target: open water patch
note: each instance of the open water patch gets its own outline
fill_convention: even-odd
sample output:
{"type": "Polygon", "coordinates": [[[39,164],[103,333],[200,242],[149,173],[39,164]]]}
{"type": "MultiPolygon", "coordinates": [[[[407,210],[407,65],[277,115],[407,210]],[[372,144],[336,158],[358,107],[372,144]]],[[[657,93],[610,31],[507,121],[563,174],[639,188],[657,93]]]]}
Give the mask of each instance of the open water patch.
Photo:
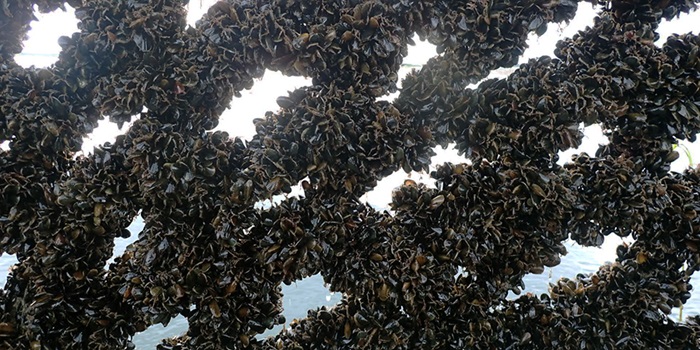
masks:
{"type": "Polygon", "coordinates": [[[4,288],[8,278],[10,272],[13,266],[19,262],[14,254],[3,253],[5,254],[0,255],[0,288],[4,288]]]}
{"type": "Polygon", "coordinates": [[[68,5],[64,5],[65,10],[59,9],[46,13],[40,13],[37,5],[34,5],[34,13],[37,20],[31,21],[30,25],[32,30],[28,33],[28,37],[23,43],[23,50],[19,54],[15,55],[15,62],[21,66],[27,68],[33,66],[37,68],[49,67],[57,61],[61,48],[58,42],[61,36],[66,36],[70,37],[73,32],[78,32],[78,21],[75,17],[73,8],[68,5]]]}
{"type": "Polygon", "coordinates": [[[261,340],[269,336],[273,336],[277,334],[295,319],[302,319],[307,317],[308,311],[323,307],[321,306],[331,307],[339,303],[342,298],[342,293],[331,292],[325,284],[321,275],[317,274],[295,282],[290,285],[282,285],[283,303],[283,314],[286,320],[284,324],[276,326],[257,336],[261,340]]]}

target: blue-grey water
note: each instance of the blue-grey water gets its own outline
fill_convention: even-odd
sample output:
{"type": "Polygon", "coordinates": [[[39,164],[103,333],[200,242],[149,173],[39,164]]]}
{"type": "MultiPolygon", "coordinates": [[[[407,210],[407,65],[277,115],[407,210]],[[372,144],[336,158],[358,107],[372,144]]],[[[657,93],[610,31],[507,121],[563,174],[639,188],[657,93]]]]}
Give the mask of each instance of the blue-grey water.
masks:
{"type": "MultiPolygon", "coordinates": [[[[550,282],[554,282],[561,277],[573,278],[579,273],[588,273],[595,272],[601,264],[614,259],[615,248],[621,241],[618,237],[610,236],[601,248],[581,247],[572,242],[566,242],[568,254],[562,258],[560,265],[550,269],[539,275],[528,275],[525,279],[526,288],[525,292],[532,292],[536,294],[546,293],[550,282]]],[[[289,286],[283,286],[284,302],[284,314],[288,323],[295,318],[302,318],[306,316],[307,310],[316,308],[323,305],[331,306],[340,301],[341,297],[340,293],[330,293],[324,285],[322,278],[316,275],[297,282],[289,286]]],[[[184,317],[179,316],[171,321],[166,328],[161,325],[154,325],[145,331],[137,334],[133,339],[138,349],[149,350],[154,349],[161,339],[182,334],[187,330],[187,323],[184,317]]],[[[139,216],[129,228],[132,234],[129,239],[117,239],[115,246],[115,254],[121,254],[129,243],[134,241],[143,227],[143,222],[139,216]]],[[[684,307],[683,316],[697,315],[700,311],[700,288],[694,288],[692,292],[692,297],[684,307]]],[[[0,285],[4,287],[7,276],[7,272],[16,261],[14,256],[8,254],[0,256],[0,285]]],[[[277,333],[283,326],[279,326],[261,336],[267,336],[277,333]]],[[[679,309],[674,309],[673,318],[677,320],[679,316],[679,309]]]]}

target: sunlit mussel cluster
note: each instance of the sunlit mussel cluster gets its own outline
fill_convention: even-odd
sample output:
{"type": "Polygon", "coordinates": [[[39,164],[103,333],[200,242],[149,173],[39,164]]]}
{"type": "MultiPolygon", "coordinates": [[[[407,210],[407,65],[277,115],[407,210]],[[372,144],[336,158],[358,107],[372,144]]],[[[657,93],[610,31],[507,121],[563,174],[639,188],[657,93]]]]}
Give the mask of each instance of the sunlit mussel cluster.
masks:
{"type": "MultiPolygon", "coordinates": [[[[577,6],[575,2],[563,1],[556,4],[543,2],[523,3],[498,2],[494,3],[464,2],[450,6],[440,1],[433,6],[418,6],[422,11],[412,11],[408,17],[426,20],[423,25],[414,25],[418,34],[437,46],[442,55],[434,57],[419,71],[410,73],[402,83],[402,93],[395,101],[396,107],[412,119],[419,132],[428,136],[428,144],[446,147],[449,142],[457,142],[458,149],[478,162],[483,158],[494,159],[496,155],[507,151],[509,157],[533,159],[533,154],[579,145],[580,134],[576,116],[552,117],[571,107],[566,104],[570,99],[558,100],[563,95],[573,94],[577,98],[576,86],[561,87],[564,75],[553,73],[549,58],[545,57],[524,67],[506,81],[493,80],[489,83],[482,83],[477,90],[465,89],[466,85],[484,80],[494,68],[513,66],[524,51],[529,33],[543,34],[550,22],[563,22],[573,18],[577,6]],[[521,144],[523,149],[512,149],[521,144]],[[530,113],[537,117],[530,120],[530,113]],[[529,140],[519,138],[521,134],[529,140]]],[[[552,158],[545,152],[545,158],[552,158]]]]}
{"type": "Polygon", "coordinates": [[[134,349],[133,335],[182,314],[190,324],[186,334],[161,341],[160,349],[700,349],[698,316],[679,324],[666,315],[690,300],[690,276],[700,268],[700,176],[696,169],[670,174],[669,165],[679,156],[673,145],[683,138],[692,141],[700,130],[700,40],[696,34],[675,35],[656,47],[658,22],[697,8],[697,0],[604,2],[591,27],[558,43],[555,56],[529,60],[505,79],[489,79],[471,90],[465,86],[483,80],[493,69],[513,66],[524,51],[529,33],[544,34],[548,24],[572,20],[578,5],[576,1],[218,1],[192,28],[185,25],[186,0],[0,1],[0,156],[0,252],[18,257],[0,294],[0,349],[134,349]],[[214,129],[221,114],[268,69],[312,78],[312,84],[279,97],[272,111],[255,119],[256,135],[248,142],[214,129]],[[600,246],[610,233],[636,240],[617,248],[617,259],[594,272],[557,280],[545,295],[522,294],[524,276],[560,264],[566,238],[587,246],[600,246]],[[21,68],[14,60],[36,11],[49,12],[66,4],[75,8],[79,31],[59,39],[60,59],[50,68],[21,68]],[[452,144],[471,162],[439,165],[431,173],[435,187],[407,180],[393,191],[389,211],[377,211],[360,198],[394,171],[429,171],[433,147],[452,144]],[[338,305],[309,310],[306,318],[286,322],[280,286],[320,273],[331,290],[344,296],[338,305]],[[399,96],[392,103],[377,98],[397,91],[398,73],[414,34],[436,45],[438,55],[403,79],[399,96]],[[594,155],[580,154],[561,167],[556,153],[580,145],[583,125],[599,124],[611,141],[594,155]],[[95,148],[88,156],[77,155],[85,138],[103,117],[128,128],[114,141],[95,148]],[[145,224],[136,241],[108,266],[116,238],[129,236],[128,226],[139,212],[145,224]],[[303,193],[266,206],[274,196],[289,194],[299,184],[303,193]],[[274,326],[289,323],[281,333],[261,340],[260,334],[274,326]]]}
{"type": "Polygon", "coordinates": [[[679,156],[672,148],[678,138],[694,141],[698,130],[698,120],[694,117],[698,114],[697,99],[698,86],[697,55],[698,37],[694,35],[674,35],[660,48],[654,45],[659,36],[655,31],[661,18],[669,19],[693,5],[691,1],[677,1],[664,8],[650,4],[637,7],[621,6],[596,18],[596,25],[590,30],[576,35],[571,39],[560,42],[555,53],[560,58],[575,61],[582,72],[575,82],[589,89],[599,100],[592,103],[598,119],[612,142],[609,146],[601,149],[597,155],[625,156],[632,158],[649,171],[657,171],[661,174],[668,172],[668,165],[679,156]],[[578,45],[587,41],[588,46],[578,45]]]}

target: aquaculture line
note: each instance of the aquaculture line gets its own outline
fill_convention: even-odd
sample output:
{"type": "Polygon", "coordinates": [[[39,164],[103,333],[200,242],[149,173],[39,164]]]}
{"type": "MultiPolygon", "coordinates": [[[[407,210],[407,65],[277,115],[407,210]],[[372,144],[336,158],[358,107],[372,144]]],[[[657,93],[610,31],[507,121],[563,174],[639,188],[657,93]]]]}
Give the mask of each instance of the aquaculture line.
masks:
{"type": "Polygon", "coordinates": [[[515,66],[530,33],[544,34],[548,24],[571,21],[579,4],[572,0],[483,1],[235,0],[218,2],[192,27],[186,26],[186,0],[1,0],[0,11],[0,142],[10,142],[0,153],[0,251],[18,258],[0,295],[0,349],[132,349],[131,337],[138,332],[182,314],[190,323],[186,335],[163,340],[160,349],[700,349],[698,317],[679,324],[666,316],[689,299],[690,275],[700,267],[700,177],[696,168],[673,174],[668,165],[679,156],[672,145],[700,133],[700,39],[695,35],[672,35],[661,48],[654,45],[658,23],[697,8],[698,0],[606,1],[589,28],[558,43],[554,58],[544,57],[522,64],[508,78],[486,80],[473,90],[464,88],[485,78],[495,68],[515,66]],[[275,110],[255,120],[257,134],[248,142],[213,129],[221,112],[268,70],[312,78],[313,84],[278,98],[275,110]],[[618,247],[616,261],[591,274],[560,279],[547,294],[506,299],[507,293],[523,289],[522,276],[559,264],[568,237],[585,246],[599,246],[609,234],[635,238],[635,243],[618,247]],[[51,68],[21,68],[14,61],[36,9],[47,13],[66,3],[75,8],[80,31],[59,39],[63,51],[51,68]],[[281,286],[320,273],[331,290],[343,293],[336,307],[315,309],[275,336],[261,340],[255,336],[283,322],[281,286]],[[359,199],[382,178],[398,170],[428,171],[434,146],[453,143],[472,163],[436,165],[434,189],[408,181],[392,194],[391,213],[374,211],[359,199]],[[415,33],[437,46],[438,55],[401,82],[400,96],[390,103],[377,98],[397,90],[397,72],[415,33]],[[75,157],[85,136],[106,116],[118,125],[136,119],[125,133],[86,156],[75,157]],[[610,141],[593,155],[581,154],[563,166],[557,165],[557,153],[581,144],[581,125],[600,124],[610,141]],[[116,238],[130,235],[126,228],[140,210],[146,224],[137,241],[107,267],[116,238]],[[304,193],[266,209],[254,208],[256,202],[287,192],[301,181],[304,193]]]}

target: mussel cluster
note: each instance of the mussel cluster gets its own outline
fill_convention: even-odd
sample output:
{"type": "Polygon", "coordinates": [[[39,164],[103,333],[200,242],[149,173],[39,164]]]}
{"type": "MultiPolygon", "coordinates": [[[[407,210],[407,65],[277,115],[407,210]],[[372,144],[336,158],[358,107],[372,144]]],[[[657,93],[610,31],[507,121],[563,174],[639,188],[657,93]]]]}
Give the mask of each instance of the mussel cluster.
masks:
{"type": "Polygon", "coordinates": [[[493,69],[513,66],[524,51],[529,33],[543,34],[548,24],[572,20],[579,3],[573,0],[488,1],[354,0],[232,0],[216,2],[193,28],[185,24],[187,0],[0,0],[0,142],[10,146],[0,151],[0,253],[15,254],[18,260],[0,294],[0,349],[130,349],[133,334],[182,314],[190,323],[186,335],[161,341],[162,349],[700,349],[700,318],[694,316],[679,324],[666,315],[690,299],[690,275],[700,269],[700,168],[672,174],[668,165],[679,156],[672,145],[700,133],[700,37],[690,34],[671,36],[662,47],[655,46],[657,24],[696,9],[699,0],[604,1],[592,27],[558,43],[554,58],[544,57],[524,63],[505,79],[488,79],[472,90],[465,87],[486,78],[493,69]],[[311,78],[313,84],[277,98],[278,109],[254,121],[258,133],[248,142],[214,129],[223,110],[268,69],[311,78]],[[546,294],[507,299],[508,292],[521,293],[524,276],[559,264],[569,237],[584,246],[600,246],[610,233],[636,240],[617,249],[617,260],[594,273],[558,280],[546,294]],[[49,12],[67,4],[75,8],[80,31],[60,38],[60,59],[49,68],[22,68],[14,61],[36,11],[49,12]],[[255,336],[284,322],[281,286],[317,274],[344,298],[337,306],[313,310],[273,337],[262,340],[255,336]],[[453,144],[471,163],[439,165],[431,174],[435,188],[408,180],[392,192],[391,213],[374,210],[359,199],[394,171],[429,171],[433,147],[453,144]],[[403,79],[399,95],[392,103],[378,98],[397,90],[398,72],[414,34],[436,45],[438,55],[403,79]],[[120,126],[135,119],[124,135],[84,156],[75,156],[83,140],[105,115],[120,126]],[[557,152],[579,146],[583,137],[580,125],[600,124],[611,141],[592,155],[582,154],[560,167],[557,152]],[[146,224],[137,241],[107,267],[117,237],[129,237],[127,227],[140,211],[146,224]],[[267,208],[254,205],[301,184],[303,194],[267,208]]]}

